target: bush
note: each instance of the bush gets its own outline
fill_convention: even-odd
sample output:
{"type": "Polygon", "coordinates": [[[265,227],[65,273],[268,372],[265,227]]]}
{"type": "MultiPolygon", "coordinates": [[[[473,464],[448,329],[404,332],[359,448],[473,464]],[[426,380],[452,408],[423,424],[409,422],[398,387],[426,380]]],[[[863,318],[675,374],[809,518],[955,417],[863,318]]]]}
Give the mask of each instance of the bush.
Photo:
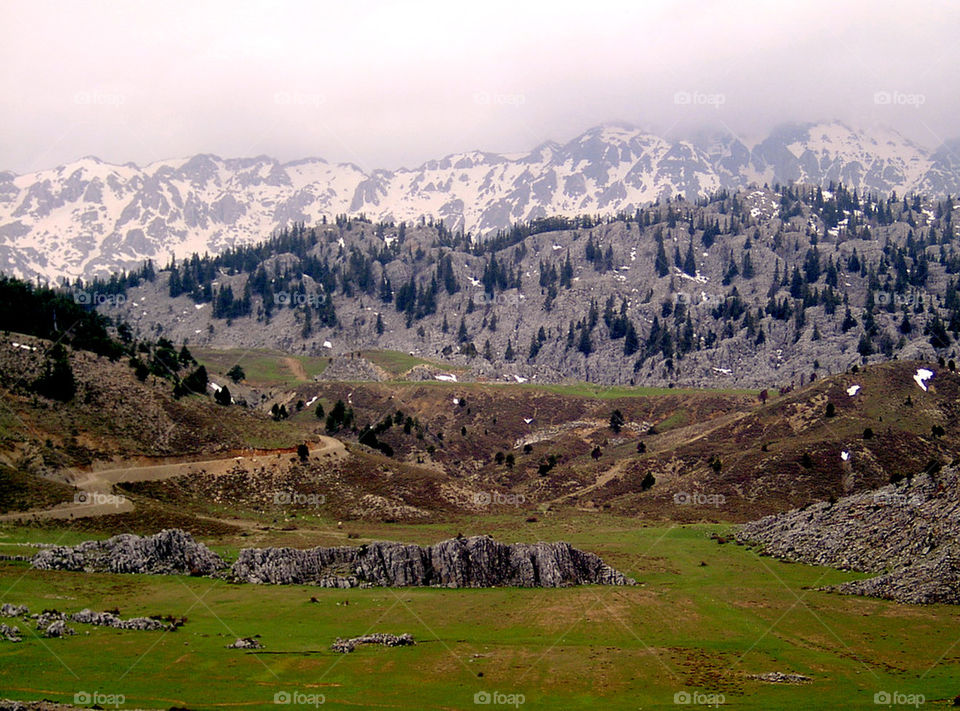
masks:
{"type": "Polygon", "coordinates": [[[650,473],[648,472],[644,477],[641,483],[641,491],[647,491],[655,485],[656,481],[655,477],[650,473]]]}
{"type": "Polygon", "coordinates": [[[868,440],[873,438],[874,437],[874,433],[871,427],[866,427],[863,433],[863,439],[868,440]]]}
{"type": "Polygon", "coordinates": [[[308,446],[304,443],[302,443],[297,446],[297,455],[302,462],[308,461],[309,456],[309,451],[308,446]]]}
{"type": "Polygon", "coordinates": [[[245,379],[245,373],[242,367],[238,364],[235,364],[226,374],[235,384],[239,383],[241,380],[245,379]]]}
{"type": "Polygon", "coordinates": [[[836,409],[834,403],[827,403],[826,410],[826,418],[830,418],[834,417],[836,413],[836,409]]]}
{"type": "Polygon", "coordinates": [[[229,406],[232,401],[231,393],[227,387],[223,386],[220,390],[215,392],[214,399],[217,403],[223,406],[229,406]]]}
{"type": "Polygon", "coordinates": [[[610,429],[615,433],[620,433],[625,421],[623,414],[619,409],[615,409],[610,416],[609,425],[610,429]]]}
{"type": "Polygon", "coordinates": [[[48,355],[43,374],[33,384],[33,391],[49,399],[65,402],[72,400],[76,392],[76,383],[66,351],[61,344],[55,344],[48,355]]]}

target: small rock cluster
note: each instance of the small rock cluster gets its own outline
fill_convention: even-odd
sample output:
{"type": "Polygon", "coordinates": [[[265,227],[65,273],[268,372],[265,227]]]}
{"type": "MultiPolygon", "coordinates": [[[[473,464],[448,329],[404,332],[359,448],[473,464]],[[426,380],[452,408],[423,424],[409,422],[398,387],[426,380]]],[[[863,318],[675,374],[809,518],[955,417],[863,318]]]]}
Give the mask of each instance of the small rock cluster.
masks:
{"type": "Polygon", "coordinates": [[[151,536],[142,537],[131,534],[121,534],[103,541],[86,541],[76,546],[57,546],[44,549],[35,554],[31,560],[32,566],[37,569],[116,573],[210,575],[224,568],[225,564],[221,558],[201,543],[196,542],[190,534],[178,529],[167,529],[151,536]]]}
{"type": "Polygon", "coordinates": [[[800,674],[793,673],[773,672],[758,674],[749,676],[749,678],[769,683],[786,684],[798,684],[812,681],[811,677],[800,674]]]}
{"type": "Polygon", "coordinates": [[[17,643],[22,641],[21,633],[17,626],[10,627],[4,623],[0,623],[0,639],[11,642],[17,643]]]}
{"type": "Polygon", "coordinates": [[[587,584],[632,585],[636,582],[608,566],[596,555],[576,549],[567,543],[502,544],[487,536],[449,539],[428,547],[391,542],[377,542],[357,547],[316,548],[305,550],[287,548],[243,549],[231,569],[233,579],[250,583],[303,584],[342,588],[362,586],[435,586],[452,588],[509,586],[524,587],[556,587],[587,584]]]}
{"type": "Polygon", "coordinates": [[[352,653],[358,645],[369,644],[374,644],[391,647],[415,645],[415,641],[410,633],[405,633],[398,636],[396,635],[384,633],[376,633],[348,639],[337,638],[331,646],[332,651],[340,653],[352,653]]]}
{"type": "MultiPolygon", "coordinates": [[[[151,631],[155,630],[172,631],[184,623],[182,619],[166,621],[154,618],[140,617],[124,619],[112,612],[95,612],[86,608],[76,613],[65,613],[55,609],[49,609],[39,613],[31,614],[26,606],[6,603],[0,609],[0,617],[19,617],[26,621],[33,621],[44,637],[55,638],[75,634],[75,630],[67,626],[67,622],[109,627],[117,629],[151,631]]],[[[10,628],[4,625],[0,630],[0,636],[4,636],[9,641],[22,641],[18,639],[10,639],[10,635],[5,635],[3,630],[12,631],[13,635],[19,637],[19,628],[10,628]]]]}
{"type": "Polygon", "coordinates": [[[264,645],[253,637],[246,637],[242,638],[237,638],[235,642],[227,646],[228,649],[262,649],[264,645]]]}
{"type": "Polygon", "coordinates": [[[180,621],[167,622],[149,617],[138,617],[123,619],[112,612],[95,612],[88,609],[84,609],[68,616],[70,620],[77,623],[108,627],[127,630],[154,631],[172,631],[181,625],[180,621]]]}
{"type": "Polygon", "coordinates": [[[766,517],[743,526],[737,534],[739,541],[760,543],[766,553],[787,560],[875,574],[872,578],[850,582],[824,589],[847,594],[865,595],[914,604],[960,604],[960,499],[957,495],[960,478],[957,467],[947,467],[937,471],[929,470],[897,483],[874,490],[844,497],[833,504],[822,502],[804,508],[766,517]]]}

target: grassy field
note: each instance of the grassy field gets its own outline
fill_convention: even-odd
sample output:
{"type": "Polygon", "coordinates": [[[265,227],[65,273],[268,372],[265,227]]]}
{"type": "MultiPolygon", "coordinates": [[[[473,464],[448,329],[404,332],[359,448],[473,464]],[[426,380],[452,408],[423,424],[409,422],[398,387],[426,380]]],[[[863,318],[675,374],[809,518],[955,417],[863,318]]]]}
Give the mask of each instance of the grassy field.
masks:
{"type": "Polygon", "coordinates": [[[324,357],[288,355],[281,352],[262,349],[216,349],[198,347],[191,350],[197,361],[205,365],[209,373],[224,378],[228,370],[238,364],[244,369],[247,383],[252,386],[289,385],[305,379],[311,380],[317,375],[321,374],[328,364],[328,359],[324,357]],[[302,373],[295,372],[292,360],[302,368],[302,373]]]}
{"type": "MultiPolygon", "coordinates": [[[[291,694],[292,702],[334,708],[475,709],[475,694],[497,693],[491,706],[503,708],[524,700],[520,708],[629,709],[675,708],[675,693],[702,694],[692,700],[740,709],[875,708],[875,693],[923,694],[927,703],[952,699],[960,690],[960,612],[950,607],[911,607],[820,592],[815,587],[851,579],[857,575],[759,558],[751,549],[709,539],[710,532],[727,532],[720,526],[643,526],[635,520],[570,513],[527,524],[519,517],[475,518],[456,522],[465,534],[486,531],[503,540],[570,540],[637,578],[642,585],[625,588],[588,587],[551,590],[496,589],[480,590],[402,589],[329,590],[296,586],[232,585],[210,579],[34,572],[21,562],[0,562],[0,601],[66,610],[119,608],[124,616],[165,613],[190,618],[176,633],[121,631],[76,625],[79,635],[61,640],[41,640],[30,630],[22,644],[0,643],[0,695],[20,699],[43,697],[70,702],[78,692],[123,695],[125,707],[212,709],[229,707],[273,709],[276,695],[291,694]],[[360,648],[351,655],[336,655],[327,649],[334,638],[376,631],[413,634],[419,644],[408,648],[360,648]],[[773,671],[802,673],[814,680],[804,685],[767,684],[748,676],[773,671]],[[237,637],[259,634],[266,649],[252,653],[224,648],[237,637]]],[[[360,536],[431,542],[451,535],[452,525],[355,525],[360,536]]],[[[0,528],[1,542],[58,540],[57,530],[0,528]]],[[[319,530],[276,533],[278,544],[307,545],[328,537],[319,530]]],[[[232,551],[240,540],[220,541],[217,549],[232,551]]],[[[73,531],[60,542],[75,542],[73,531]]]]}

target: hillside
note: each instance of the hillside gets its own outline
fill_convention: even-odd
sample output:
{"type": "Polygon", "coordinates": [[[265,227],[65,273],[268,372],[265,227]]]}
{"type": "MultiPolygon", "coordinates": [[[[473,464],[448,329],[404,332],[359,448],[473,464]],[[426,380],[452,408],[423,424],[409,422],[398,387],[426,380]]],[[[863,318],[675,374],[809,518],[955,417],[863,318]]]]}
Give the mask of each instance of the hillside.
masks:
{"type": "Polygon", "coordinates": [[[835,588],[838,592],[871,596],[917,604],[958,604],[960,597],[958,506],[956,496],[958,473],[955,465],[943,469],[936,463],[919,472],[910,471],[898,482],[869,491],[765,518],[744,526],[737,534],[739,539],[761,544],[767,554],[793,561],[877,574],[876,577],[844,583],[835,588]]]}
{"type": "MultiPolygon", "coordinates": [[[[343,219],[313,228],[297,227],[255,247],[232,250],[216,258],[196,257],[156,271],[84,285],[83,299],[99,294],[99,312],[125,320],[139,336],[161,333],[176,341],[209,348],[278,349],[294,356],[337,357],[391,350],[455,369],[459,379],[543,383],[577,380],[606,384],[767,388],[794,387],[866,360],[954,357],[960,322],[957,276],[960,265],[952,199],[878,198],[833,185],[833,191],[801,186],[719,193],[696,202],[673,200],[602,222],[590,217],[545,219],[501,233],[478,245],[438,224],[398,225],[343,219]]],[[[366,367],[344,379],[371,379],[376,370],[366,367]]]]}

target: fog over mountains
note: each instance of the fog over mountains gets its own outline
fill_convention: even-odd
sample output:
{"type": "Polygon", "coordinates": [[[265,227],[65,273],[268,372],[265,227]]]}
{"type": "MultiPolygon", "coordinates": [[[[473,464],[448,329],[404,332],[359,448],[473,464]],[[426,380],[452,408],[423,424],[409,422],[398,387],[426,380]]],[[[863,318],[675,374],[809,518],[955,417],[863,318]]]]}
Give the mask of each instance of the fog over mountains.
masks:
{"type": "Polygon", "coordinates": [[[409,169],[364,171],[352,164],[332,164],[315,157],[283,164],[267,156],[227,159],[205,154],[139,166],[107,164],[93,157],[29,174],[0,173],[0,272],[26,278],[90,277],[135,267],[150,257],[159,264],[196,252],[218,253],[229,246],[260,241],[278,227],[293,222],[312,224],[339,214],[363,214],[375,221],[443,220],[448,227],[482,234],[542,216],[633,212],[637,207],[676,193],[691,198],[725,188],[793,182],[824,184],[837,180],[862,192],[922,192],[933,196],[960,193],[960,141],[952,141],[932,152],[887,129],[859,130],[836,122],[782,126],[752,147],[730,134],[714,133],[673,141],[620,123],[595,127],[565,144],[546,142],[528,153],[508,155],[476,151],[455,154],[409,169]]]}

